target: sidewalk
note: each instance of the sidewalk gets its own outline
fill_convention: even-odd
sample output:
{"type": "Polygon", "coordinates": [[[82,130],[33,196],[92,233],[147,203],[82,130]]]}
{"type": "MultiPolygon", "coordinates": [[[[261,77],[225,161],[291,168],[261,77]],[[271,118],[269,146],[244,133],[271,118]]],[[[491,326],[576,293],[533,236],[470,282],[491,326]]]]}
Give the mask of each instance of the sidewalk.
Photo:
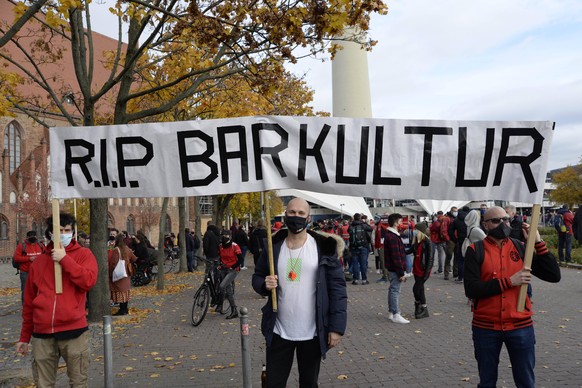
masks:
{"type": "MultiPolygon", "coordinates": [[[[471,315],[461,284],[444,280],[442,275],[432,275],[427,284],[427,296],[431,318],[414,321],[407,325],[397,325],[387,320],[387,284],[374,282],[378,275],[369,272],[370,285],[348,285],[349,305],[348,329],[339,347],[331,350],[322,366],[320,377],[320,387],[376,387],[380,386],[443,387],[472,387],[478,383],[476,363],[473,355],[470,324],[471,315]]],[[[140,310],[153,309],[152,313],[139,323],[133,323],[135,315],[125,319],[125,324],[114,324],[114,386],[187,387],[242,387],[242,371],[239,320],[226,321],[224,316],[210,312],[199,327],[191,327],[190,320],[192,298],[202,279],[201,273],[179,275],[169,283],[188,283],[188,287],[177,293],[152,297],[135,296],[129,306],[140,310]]],[[[533,284],[537,351],[536,374],[538,387],[582,387],[582,372],[580,356],[582,347],[582,310],[577,303],[582,295],[581,270],[562,268],[562,282],[552,285],[535,279],[533,284]]],[[[18,337],[20,321],[19,293],[9,296],[0,296],[1,335],[0,348],[0,386],[15,387],[18,381],[14,376],[30,376],[30,357],[17,357],[14,352],[14,344],[18,337]]],[[[260,332],[260,309],[266,300],[254,293],[250,284],[253,268],[249,268],[237,277],[236,298],[239,306],[249,308],[250,341],[253,387],[260,387],[260,375],[265,353],[263,337],[260,332]]],[[[103,387],[103,355],[100,324],[93,324],[93,347],[90,368],[90,387],[103,387]]],[[[514,386],[507,354],[503,349],[499,369],[499,386],[514,386]]],[[[402,312],[409,319],[413,311],[412,280],[403,285],[401,297],[402,312]]],[[[6,265],[0,265],[0,287],[19,286],[5,274],[6,265]]],[[[298,386],[295,367],[289,381],[289,388],[298,386]]],[[[66,386],[66,375],[59,373],[59,386],[66,386]]]]}

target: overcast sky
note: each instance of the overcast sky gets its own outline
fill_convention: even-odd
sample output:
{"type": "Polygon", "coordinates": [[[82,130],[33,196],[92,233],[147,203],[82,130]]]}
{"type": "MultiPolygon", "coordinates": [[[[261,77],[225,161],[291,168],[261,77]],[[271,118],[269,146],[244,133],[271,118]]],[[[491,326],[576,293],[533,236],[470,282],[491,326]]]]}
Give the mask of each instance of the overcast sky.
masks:
{"type": "MultiPolygon", "coordinates": [[[[379,43],[368,56],[373,118],[475,120],[548,120],[556,122],[549,164],[550,169],[576,164],[582,155],[582,0],[401,0],[385,1],[390,9],[388,15],[373,18],[370,34],[379,43]]],[[[300,74],[305,73],[307,82],[315,91],[314,109],[332,112],[331,63],[318,60],[305,60],[293,70],[300,74]]],[[[94,23],[94,30],[107,34],[107,23],[94,23]]],[[[93,5],[94,16],[98,13],[96,8],[103,8],[103,0],[93,5]]]]}

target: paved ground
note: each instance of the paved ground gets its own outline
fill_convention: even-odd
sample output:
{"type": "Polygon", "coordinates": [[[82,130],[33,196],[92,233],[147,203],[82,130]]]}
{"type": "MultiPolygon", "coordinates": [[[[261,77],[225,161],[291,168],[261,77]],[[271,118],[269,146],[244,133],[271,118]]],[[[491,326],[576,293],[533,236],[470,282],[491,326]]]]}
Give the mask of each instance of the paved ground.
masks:
{"type": "MultiPolygon", "coordinates": [[[[431,317],[402,325],[392,324],[387,318],[387,285],[373,282],[379,276],[370,271],[369,277],[373,284],[365,286],[348,284],[349,300],[348,330],[339,347],[329,352],[320,374],[320,387],[402,387],[469,387],[478,384],[476,365],[473,357],[470,329],[471,314],[461,285],[434,274],[427,283],[427,295],[431,317]]],[[[150,308],[154,310],[147,318],[138,323],[127,322],[122,325],[115,325],[114,342],[114,386],[189,387],[242,387],[242,380],[240,333],[238,320],[227,321],[223,316],[211,312],[199,327],[191,327],[190,320],[192,297],[201,280],[201,273],[179,275],[175,281],[191,285],[178,293],[160,296],[136,296],[131,304],[140,309],[150,308]]],[[[548,284],[536,279],[533,285],[537,344],[537,363],[536,370],[538,387],[582,387],[582,307],[578,304],[582,297],[582,275],[578,269],[562,269],[563,279],[559,284],[548,284]]],[[[15,387],[30,379],[30,361],[28,357],[17,357],[14,353],[14,345],[19,333],[20,315],[19,294],[0,296],[0,386],[15,387]]],[[[259,387],[261,368],[264,358],[264,341],[259,329],[261,307],[266,301],[253,292],[250,283],[252,268],[242,272],[237,281],[237,302],[250,311],[250,342],[253,386],[259,387]]],[[[90,368],[90,387],[103,387],[103,355],[100,324],[92,326],[93,348],[90,368]]],[[[0,291],[10,294],[6,287],[18,287],[18,280],[9,264],[1,264],[0,269],[0,291]]],[[[503,350],[498,386],[514,386],[507,354],[503,350]]],[[[413,311],[412,282],[407,282],[403,287],[401,299],[403,314],[409,318],[413,311]]],[[[294,369],[288,386],[297,386],[297,376],[294,369]]],[[[66,386],[66,375],[59,373],[59,386],[66,386]]]]}

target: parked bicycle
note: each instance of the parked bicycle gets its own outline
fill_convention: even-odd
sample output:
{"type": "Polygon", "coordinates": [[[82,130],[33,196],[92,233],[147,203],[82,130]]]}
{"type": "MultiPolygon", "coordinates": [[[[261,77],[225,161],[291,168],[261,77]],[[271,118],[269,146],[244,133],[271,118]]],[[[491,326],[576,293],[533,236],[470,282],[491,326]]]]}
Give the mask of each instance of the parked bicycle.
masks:
{"type": "Polygon", "coordinates": [[[207,313],[209,306],[213,307],[220,304],[221,299],[222,301],[222,307],[221,314],[231,314],[231,307],[229,301],[221,295],[220,288],[221,277],[218,268],[221,262],[210,260],[204,257],[194,256],[198,263],[206,262],[206,269],[203,284],[199,287],[194,296],[192,311],[191,322],[193,326],[198,326],[204,319],[207,313]]]}
{"type": "Polygon", "coordinates": [[[178,246],[173,248],[165,248],[165,252],[166,256],[164,260],[163,269],[164,273],[175,272],[175,269],[179,268],[179,260],[178,256],[179,250],[178,246]]]}

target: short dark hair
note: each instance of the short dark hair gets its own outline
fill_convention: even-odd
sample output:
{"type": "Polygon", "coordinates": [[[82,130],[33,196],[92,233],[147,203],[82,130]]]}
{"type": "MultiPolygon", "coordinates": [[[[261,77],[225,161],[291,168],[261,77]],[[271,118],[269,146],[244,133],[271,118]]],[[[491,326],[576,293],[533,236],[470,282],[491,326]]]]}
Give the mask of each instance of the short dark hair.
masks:
{"type": "Polygon", "coordinates": [[[355,221],[361,220],[361,214],[359,213],[355,213],[353,217],[355,221]]]}
{"type": "Polygon", "coordinates": [[[37,232],[35,230],[31,230],[26,233],[26,237],[28,238],[31,237],[35,237],[37,236],[37,232]]]}
{"type": "Polygon", "coordinates": [[[404,217],[400,214],[398,213],[394,213],[388,216],[388,223],[390,227],[393,227],[399,219],[401,219],[404,217]]]}
{"type": "MultiPolygon", "coordinates": [[[[62,226],[71,225],[74,234],[75,227],[76,223],[76,220],[74,216],[68,213],[60,213],[59,218],[59,225],[62,226]]],[[[45,234],[46,238],[50,240],[50,235],[53,231],[53,216],[49,216],[46,221],[47,227],[45,234]]]]}

